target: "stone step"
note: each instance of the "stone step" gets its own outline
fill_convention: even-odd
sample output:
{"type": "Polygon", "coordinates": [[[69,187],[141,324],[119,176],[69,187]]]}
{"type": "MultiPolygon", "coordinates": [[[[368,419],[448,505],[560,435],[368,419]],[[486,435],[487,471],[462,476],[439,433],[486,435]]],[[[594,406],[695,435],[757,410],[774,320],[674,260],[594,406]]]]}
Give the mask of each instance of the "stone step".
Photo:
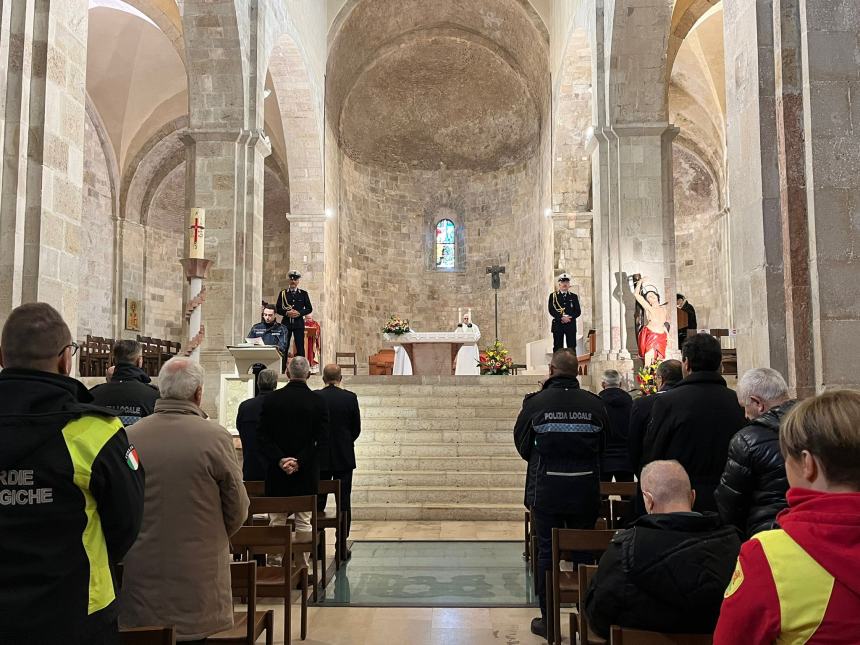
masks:
{"type": "Polygon", "coordinates": [[[446,486],[441,485],[421,486],[408,486],[362,486],[353,488],[352,499],[354,503],[377,504],[463,504],[472,506],[486,504],[514,504],[522,502],[524,490],[522,486],[500,487],[491,487],[474,489],[456,485],[446,486]]]}
{"type": "Polygon", "coordinates": [[[399,487],[451,487],[478,488],[516,488],[522,492],[525,484],[525,462],[521,462],[522,466],[519,470],[505,471],[484,471],[472,470],[468,471],[420,470],[391,470],[387,471],[369,470],[355,471],[353,482],[354,489],[362,488],[399,487]]]}
{"type": "MultiPolygon", "coordinates": [[[[444,407],[439,403],[434,407],[419,408],[413,407],[393,407],[384,405],[369,407],[362,407],[360,402],[362,420],[369,419],[463,419],[473,418],[494,419],[515,419],[521,407],[489,407],[485,408],[461,407],[451,403],[452,407],[444,407]]],[[[446,401],[445,406],[450,405],[446,401]]]]}
{"type": "Polygon", "coordinates": [[[518,457],[512,441],[504,443],[494,443],[472,444],[437,442],[418,443],[414,444],[394,443],[363,442],[359,440],[356,445],[356,457],[360,461],[362,457],[408,457],[413,458],[436,457],[466,457],[501,456],[518,457]]]}
{"type": "Polygon", "coordinates": [[[523,397],[513,393],[500,396],[440,396],[435,394],[417,395],[367,395],[357,394],[361,410],[379,407],[410,408],[438,408],[442,405],[452,408],[468,408],[483,409],[499,407],[517,409],[521,407],[523,397]]]}
{"type": "Polygon", "coordinates": [[[494,430],[505,430],[512,431],[517,416],[513,415],[509,418],[469,418],[459,419],[455,418],[435,419],[409,418],[375,418],[362,420],[362,431],[367,430],[379,431],[383,430],[407,432],[429,430],[456,430],[460,429],[489,431],[494,430]]]}
{"type": "Polygon", "coordinates": [[[487,456],[447,456],[413,457],[405,460],[401,457],[383,456],[374,457],[359,455],[357,459],[358,467],[355,472],[355,477],[359,477],[363,471],[372,472],[391,472],[426,471],[439,473],[444,472],[465,472],[477,470],[487,472],[500,472],[504,473],[517,472],[526,468],[525,462],[517,455],[487,456]]]}
{"type": "Polygon", "coordinates": [[[512,427],[501,430],[408,430],[404,431],[394,430],[363,430],[361,438],[368,442],[387,444],[401,443],[406,444],[447,443],[467,443],[471,444],[484,443],[502,444],[506,443],[513,444],[513,438],[512,427]]]}
{"type": "Polygon", "coordinates": [[[520,503],[512,504],[487,504],[477,505],[455,504],[352,504],[353,520],[382,520],[395,521],[399,520],[452,521],[522,521],[525,510],[520,499],[520,503]]]}

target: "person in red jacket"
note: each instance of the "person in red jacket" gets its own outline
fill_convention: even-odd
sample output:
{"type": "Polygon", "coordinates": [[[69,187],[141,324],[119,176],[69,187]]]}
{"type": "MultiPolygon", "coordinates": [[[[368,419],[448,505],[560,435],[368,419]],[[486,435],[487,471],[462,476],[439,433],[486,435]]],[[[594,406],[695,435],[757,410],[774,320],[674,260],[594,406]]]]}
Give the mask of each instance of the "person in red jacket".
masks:
{"type": "Polygon", "coordinates": [[[790,488],[787,495],[789,507],[777,516],[777,523],[781,528],[760,533],[742,546],[734,574],[726,592],[714,638],[715,645],[790,643],[860,643],[860,465],[860,391],[830,391],[798,404],[783,420],[780,437],[790,488]]]}

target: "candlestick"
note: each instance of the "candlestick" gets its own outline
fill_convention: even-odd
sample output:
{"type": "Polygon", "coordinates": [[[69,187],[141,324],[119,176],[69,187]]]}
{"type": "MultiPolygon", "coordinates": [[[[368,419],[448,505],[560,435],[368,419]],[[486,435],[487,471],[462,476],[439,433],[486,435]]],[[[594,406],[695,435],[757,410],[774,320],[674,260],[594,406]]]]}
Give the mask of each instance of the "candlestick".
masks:
{"type": "Polygon", "coordinates": [[[192,208],[189,217],[190,225],[187,229],[192,232],[189,235],[189,252],[188,257],[194,259],[203,259],[205,247],[204,241],[205,221],[205,209],[199,208],[192,208]]]}

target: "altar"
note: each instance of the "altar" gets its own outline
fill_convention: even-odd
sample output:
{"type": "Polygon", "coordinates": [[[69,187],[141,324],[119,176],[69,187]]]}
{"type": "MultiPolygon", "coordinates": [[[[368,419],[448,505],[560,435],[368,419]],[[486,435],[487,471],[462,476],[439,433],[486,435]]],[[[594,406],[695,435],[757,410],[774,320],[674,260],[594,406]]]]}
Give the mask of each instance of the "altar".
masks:
{"type": "MultiPolygon", "coordinates": [[[[408,332],[400,335],[383,334],[384,340],[393,345],[395,350],[394,375],[414,375],[418,376],[437,375],[457,375],[458,353],[465,347],[475,352],[480,334],[461,330],[456,332],[408,332]]],[[[477,374],[477,365],[467,373],[477,374]]]]}

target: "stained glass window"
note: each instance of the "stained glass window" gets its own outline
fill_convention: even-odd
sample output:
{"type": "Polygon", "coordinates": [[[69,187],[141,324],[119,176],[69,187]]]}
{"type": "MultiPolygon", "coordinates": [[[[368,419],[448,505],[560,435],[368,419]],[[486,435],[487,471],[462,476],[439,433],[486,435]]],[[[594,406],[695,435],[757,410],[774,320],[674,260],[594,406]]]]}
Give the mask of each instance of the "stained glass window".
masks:
{"type": "Polygon", "coordinates": [[[445,269],[452,269],[456,267],[456,251],[455,226],[452,220],[448,219],[443,219],[436,223],[435,252],[435,260],[436,268],[445,269]]]}

